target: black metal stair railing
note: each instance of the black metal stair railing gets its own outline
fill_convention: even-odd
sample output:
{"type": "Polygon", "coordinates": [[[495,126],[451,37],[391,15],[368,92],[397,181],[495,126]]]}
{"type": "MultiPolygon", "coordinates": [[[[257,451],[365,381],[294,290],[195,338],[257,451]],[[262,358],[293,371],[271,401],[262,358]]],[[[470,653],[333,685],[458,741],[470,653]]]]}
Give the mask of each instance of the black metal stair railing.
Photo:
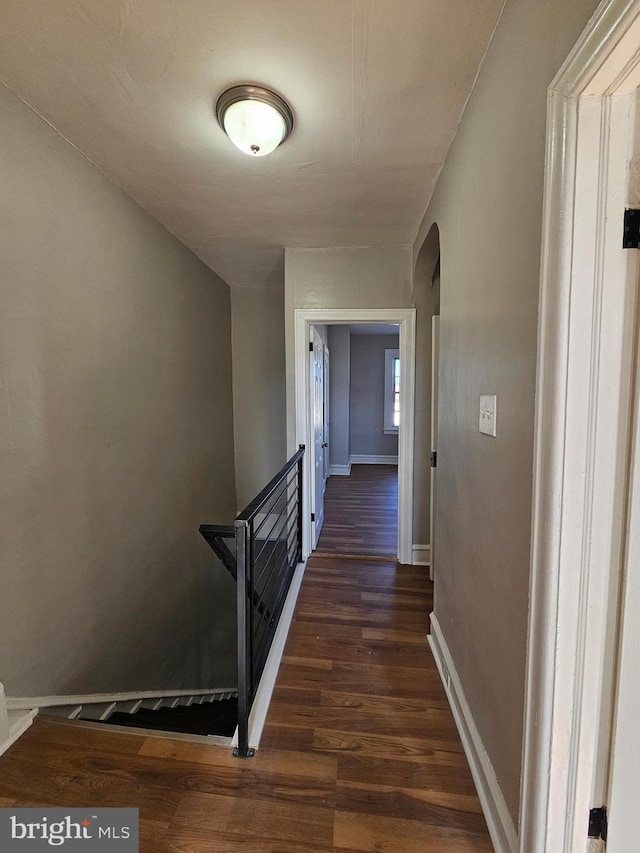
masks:
{"type": "Polygon", "coordinates": [[[249,715],[273,640],[295,569],[302,558],[302,481],[304,446],[299,449],[261,492],[238,516],[233,525],[200,525],[200,532],[237,583],[238,679],[238,744],[233,753],[239,757],[251,757],[254,751],[249,748],[249,715]],[[227,539],[234,539],[234,548],[227,545],[227,539]]]}

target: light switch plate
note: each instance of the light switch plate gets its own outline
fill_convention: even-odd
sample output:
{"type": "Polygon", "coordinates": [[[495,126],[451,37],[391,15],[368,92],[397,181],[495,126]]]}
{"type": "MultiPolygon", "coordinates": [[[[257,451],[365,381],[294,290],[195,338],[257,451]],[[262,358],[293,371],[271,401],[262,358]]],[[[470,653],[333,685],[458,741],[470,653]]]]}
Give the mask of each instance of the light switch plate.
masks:
{"type": "Polygon", "coordinates": [[[495,437],[497,434],[497,395],[480,395],[479,432],[495,437]]]}

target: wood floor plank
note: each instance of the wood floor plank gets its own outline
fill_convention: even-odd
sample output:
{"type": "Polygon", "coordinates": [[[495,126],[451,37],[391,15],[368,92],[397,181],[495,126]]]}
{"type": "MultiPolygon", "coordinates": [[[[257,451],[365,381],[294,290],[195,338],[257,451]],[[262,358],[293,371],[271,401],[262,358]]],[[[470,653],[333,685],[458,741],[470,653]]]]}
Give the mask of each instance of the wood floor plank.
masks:
{"type": "Polygon", "coordinates": [[[317,706],[299,705],[291,703],[274,703],[270,709],[269,724],[284,724],[321,729],[346,730],[355,734],[379,734],[391,737],[414,738],[419,739],[424,737],[425,727],[429,734],[429,743],[447,744],[458,741],[458,734],[448,709],[437,710],[431,708],[427,711],[413,712],[401,712],[396,709],[368,708],[362,705],[351,707],[331,705],[317,706]]]}
{"type": "Polygon", "coordinates": [[[407,788],[440,792],[445,799],[450,796],[454,800],[459,795],[466,795],[476,799],[478,809],[480,808],[472,778],[463,759],[459,755],[457,762],[455,754],[448,753],[443,756],[435,752],[430,761],[428,757],[420,761],[406,761],[402,756],[382,757],[361,752],[345,752],[338,755],[338,781],[360,784],[369,784],[384,780],[385,784],[402,789],[407,788]]]}
{"type": "MultiPolygon", "coordinates": [[[[261,772],[276,774],[293,779],[315,779],[320,785],[335,782],[337,775],[337,759],[320,754],[304,753],[288,750],[273,751],[263,747],[256,752],[249,769],[252,775],[261,772]]],[[[225,768],[230,768],[238,772],[245,769],[227,748],[204,745],[187,741],[177,741],[152,737],[146,740],[140,751],[141,755],[172,760],[177,762],[196,763],[225,768]]]]}
{"type": "Polygon", "coordinates": [[[286,803],[245,798],[239,799],[232,797],[195,793],[184,797],[172,822],[172,833],[176,832],[185,838],[208,839],[210,844],[219,839],[242,839],[303,844],[311,842],[317,847],[332,848],[334,809],[305,805],[292,806],[286,803]]]}
{"type": "Polygon", "coordinates": [[[139,846],[141,850],[160,850],[162,846],[170,825],[170,822],[155,821],[142,817],[139,821],[139,846]]]}
{"type": "Polygon", "coordinates": [[[475,797],[463,797],[444,799],[441,794],[434,795],[429,791],[385,785],[361,785],[339,781],[337,788],[336,807],[338,811],[350,811],[362,814],[371,814],[419,821],[434,826],[459,829],[476,834],[484,832],[485,822],[475,797]]]}
{"type": "Polygon", "coordinates": [[[427,639],[418,636],[415,643],[400,643],[383,640],[368,640],[340,637],[320,637],[315,635],[305,636],[298,635],[290,638],[288,649],[297,659],[331,659],[334,663],[339,661],[380,665],[388,667],[396,666],[423,669],[425,664],[422,658],[428,654],[427,639]]]}
{"type": "Polygon", "coordinates": [[[434,709],[444,710],[451,721],[448,702],[444,697],[439,700],[400,696],[385,696],[330,690],[320,691],[319,704],[345,708],[360,709],[370,713],[380,710],[386,714],[402,713],[421,714],[427,715],[434,709]]]}
{"type": "MultiPolygon", "coordinates": [[[[309,843],[304,843],[298,840],[292,842],[280,839],[275,841],[263,838],[256,839],[250,838],[231,838],[218,835],[214,838],[196,834],[182,828],[174,828],[165,835],[163,847],[154,849],[152,853],[325,853],[329,849],[333,849],[335,853],[340,853],[339,848],[330,848],[309,843]]],[[[364,851],[354,851],[358,853],[364,853],[364,851]]],[[[351,850],[347,853],[355,853],[351,850]]]]}
{"type": "Polygon", "coordinates": [[[462,767],[466,767],[466,759],[457,757],[463,753],[459,739],[453,733],[444,737],[409,737],[385,734],[374,734],[358,732],[352,729],[346,731],[314,728],[313,749],[340,754],[344,752],[363,752],[369,755],[384,758],[401,757],[406,761],[432,761],[437,760],[442,763],[456,763],[462,767]]]}
{"type": "Polygon", "coordinates": [[[365,815],[349,812],[336,812],[334,839],[335,844],[344,848],[389,853],[480,853],[493,853],[493,847],[487,835],[479,833],[468,833],[458,829],[445,828],[417,821],[373,815],[365,815]]]}
{"type": "Polygon", "coordinates": [[[362,639],[362,629],[357,626],[328,624],[324,622],[302,621],[295,618],[291,625],[288,637],[289,640],[299,637],[315,636],[319,638],[329,636],[333,638],[339,637],[358,640],[362,639]]]}
{"type": "Polygon", "coordinates": [[[415,669],[406,667],[390,667],[371,664],[366,669],[356,664],[341,661],[334,663],[330,675],[323,686],[343,692],[351,690],[356,693],[429,699],[433,697],[447,699],[436,669],[435,662],[425,663],[425,675],[417,678],[415,669]]]}

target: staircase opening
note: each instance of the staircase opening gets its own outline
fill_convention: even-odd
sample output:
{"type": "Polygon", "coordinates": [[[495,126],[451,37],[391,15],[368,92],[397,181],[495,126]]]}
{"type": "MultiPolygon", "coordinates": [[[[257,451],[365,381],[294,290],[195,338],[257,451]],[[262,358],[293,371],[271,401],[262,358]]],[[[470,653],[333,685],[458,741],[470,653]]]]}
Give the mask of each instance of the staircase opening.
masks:
{"type": "Polygon", "coordinates": [[[213,701],[179,704],[156,707],[143,705],[133,713],[125,711],[115,711],[104,722],[111,725],[131,727],[139,729],[208,736],[212,735],[231,738],[237,725],[237,697],[213,701]]]}
{"type": "MultiPolygon", "coordinates": [[[[286,620],[280,627],[281,617],[286,605],[288,614],[293,612],[292,581],[302,558],[303,445],[288,462],[238,516],[232,525],[200,525],[200,532],[237,584],[237,690],[200,690],[182,694],[176,692],[150,693],[137,696],[74,697],[79,701],[41,709],[41,713],[67,719],[145,730],[216,738],[217,743],[238,742],[233,754],[239,757],[251,757],[258,743],[286,634],[286,620]],[[268,666],[270,675],[263,687],[260,681],[268,666]],[[251,716],[254,705],[258,706],[258,714],[251,716]]],[[[302,580],[299,571],[297,585],[302,580]]]]}

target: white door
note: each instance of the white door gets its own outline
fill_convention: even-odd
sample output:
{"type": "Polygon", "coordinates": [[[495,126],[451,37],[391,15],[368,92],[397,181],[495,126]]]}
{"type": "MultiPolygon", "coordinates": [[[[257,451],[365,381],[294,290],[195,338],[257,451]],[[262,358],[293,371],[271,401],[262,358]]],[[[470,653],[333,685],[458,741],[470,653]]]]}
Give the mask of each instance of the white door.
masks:
{"type": "Polygon", "coordinates": [[[433,315],[432,320],[432,364],[431,387],[431,458],[430,481],[430,579],[434,580],[435,562],[435,519],[437,444],[438,396],[439,344],[439,315],[433,315]]]}
{"type": "Polygon", "coordinates": [[[329,350],[325,345],[324,350],[324,373],[323,377],[324,389],[323,439],[323,474],[324,484],[326,487],[326,482],[329,476],[329,466],[330,462],[329,457],[330,425],[330,372],[329,350]]]}
{"type": "Polygon", "coordinates": [[[315,549],[320,533],[324,516],[324,506],[323,502],[324,490],[324,357],[322,340],[315,327],[312,327],[312,338],[313,350],[311,354],[312,408],[314,447],[314,453],[312,461],[312,486],[314,498],[312,532],[312,548],[315,549]]]}

